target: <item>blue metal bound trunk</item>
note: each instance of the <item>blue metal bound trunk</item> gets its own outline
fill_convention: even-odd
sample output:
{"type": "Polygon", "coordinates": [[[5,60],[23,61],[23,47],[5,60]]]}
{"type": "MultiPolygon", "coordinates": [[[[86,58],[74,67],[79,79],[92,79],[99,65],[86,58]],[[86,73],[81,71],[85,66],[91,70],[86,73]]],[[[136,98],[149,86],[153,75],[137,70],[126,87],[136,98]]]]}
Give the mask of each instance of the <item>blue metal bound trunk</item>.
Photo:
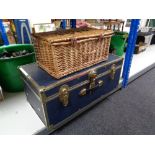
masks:
{"type": "Polygon", "coordinates": [[[56,79],[51,76],[43,70],[35,63],[26,65],[19,68],[20,71],[25,84],[25,90],[27,98],[32,107],[45,125],[49,130],[54,130],[61,126],[81,113],[101,100],[107,96],[112,91],[117,88],[119,82],[123,58],[110,54],[108,59],[106,62],[102,62],[93,66],[72,74],[71,74],[60,79],[56,79]]]}

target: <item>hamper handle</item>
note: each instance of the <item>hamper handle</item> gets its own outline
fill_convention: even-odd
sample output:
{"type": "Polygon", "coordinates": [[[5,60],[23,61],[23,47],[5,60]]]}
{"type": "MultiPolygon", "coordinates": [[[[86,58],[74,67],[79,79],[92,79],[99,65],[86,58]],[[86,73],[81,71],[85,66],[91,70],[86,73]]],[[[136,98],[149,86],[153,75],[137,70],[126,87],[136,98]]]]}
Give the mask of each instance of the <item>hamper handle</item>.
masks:
{"type": "Polygon", "coordinates": [[[89,38],[87,38],[75,41],[78,43],[89,41],[98,40],[102,40],[104,38],[104,34],[101,34],[101,35],[89,38]]]}
{"type": "Polygon", "coordinates": [[[103,39],[103,36],[102,39],[99,35],[99,37],[91,38],[83,39],[79,40],[75,39],[71,39],[71,41],[61,42],[56,43],[52,43],[52,45],[56,46],[57,45],[65,45],[72,44],[76,43],[74,44],[79,43],[90,41],[103,39]]]}
{"type": "Polygon", "coordinates": [[[75,42],[80,43],[90,41],[97,40],[100,38],[89,38],[87,39],[78,40],[75,42]]]}

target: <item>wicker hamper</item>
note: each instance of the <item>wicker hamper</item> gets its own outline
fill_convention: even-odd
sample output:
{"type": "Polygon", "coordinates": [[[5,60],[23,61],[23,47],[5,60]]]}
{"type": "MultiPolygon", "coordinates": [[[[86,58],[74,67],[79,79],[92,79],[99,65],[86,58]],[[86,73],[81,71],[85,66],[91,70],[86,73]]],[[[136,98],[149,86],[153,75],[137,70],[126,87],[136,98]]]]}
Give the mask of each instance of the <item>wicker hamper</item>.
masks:
{"type": "Polygon", "coordinates": [[[112,34],[113,34],[113,31],[109,30],[101,30],[89,28],[85,28],[83,29],[79,29],[61,30],[53,32],[49,32],[33,34],[33,36],[32,37],[36,53],[37,63],[38,61],[39,66],[49,73],[49,74],[58,79],[73,72],[78,71],[85,68],[102,61],[107,60],[109,52],[109,48],[112,34]]]}

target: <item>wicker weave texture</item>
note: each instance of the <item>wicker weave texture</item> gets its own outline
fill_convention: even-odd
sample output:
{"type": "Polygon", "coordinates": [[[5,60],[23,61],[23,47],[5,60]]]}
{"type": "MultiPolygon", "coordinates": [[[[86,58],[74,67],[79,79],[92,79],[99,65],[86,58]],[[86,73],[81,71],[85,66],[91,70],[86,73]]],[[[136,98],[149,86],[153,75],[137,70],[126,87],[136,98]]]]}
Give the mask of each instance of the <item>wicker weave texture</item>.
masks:
{"type": "Polygon", "coordinates": [[[104,35],[104,30],[99,31],[97,30],[92,29],[88,30],[86,35],[86,31],[80,31],[76,37],[75,33],[72,34],[74,35],[69,34],[69,38],[61,34],[61,38],[58,34],[55,34],[59,37],[55,37],[55,36],[56,35],[51,33],[51,37],[49,33],[48,32],[47,36],[47,40],[44,33],[41,37],[35,36],[33,38],[34,45],[36,52],[36,56],[39,66],[49,73],[49,74],[58,79],[62,77],[72,73],[93,65],[102,61],[107,60],[109,53],[110,39],[111,41],[112,32],[110,31],[104,35]],[[49,38],[53,38],[50,40],[49,42],[49,38]],[[94,36],[94,31],[96,32],[94,36]],[[82,32],[83,33],[85,33],[83,36],[82,32]],[[80,37],[79,33],[81,33],[80,37]],[[54,37],[55,41],[53,39],[54,37]]]}

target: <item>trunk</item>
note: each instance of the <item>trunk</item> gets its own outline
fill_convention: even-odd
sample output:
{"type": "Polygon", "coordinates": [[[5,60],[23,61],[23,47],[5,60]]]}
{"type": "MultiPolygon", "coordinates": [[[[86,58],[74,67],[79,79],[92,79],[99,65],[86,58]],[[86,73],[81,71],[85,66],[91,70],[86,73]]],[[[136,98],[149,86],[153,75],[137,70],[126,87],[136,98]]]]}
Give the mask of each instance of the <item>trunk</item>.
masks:
{"type": "Polygon", "coordinates": [[[105,97],[109,93],[117,87],[119,82],[123,58],[110,54],[108,60],[105,62],[100,63],[91,67],[87,68],[60,79],[59,80],[54,78],[35,64],[36,63],[26,65],[19,68],[21,72],[23,80],[24,80],[27,99],[30,103],[32,107],[38,115],[47,128],[52,130],[59,127],[84,111],[105,97]]]}

